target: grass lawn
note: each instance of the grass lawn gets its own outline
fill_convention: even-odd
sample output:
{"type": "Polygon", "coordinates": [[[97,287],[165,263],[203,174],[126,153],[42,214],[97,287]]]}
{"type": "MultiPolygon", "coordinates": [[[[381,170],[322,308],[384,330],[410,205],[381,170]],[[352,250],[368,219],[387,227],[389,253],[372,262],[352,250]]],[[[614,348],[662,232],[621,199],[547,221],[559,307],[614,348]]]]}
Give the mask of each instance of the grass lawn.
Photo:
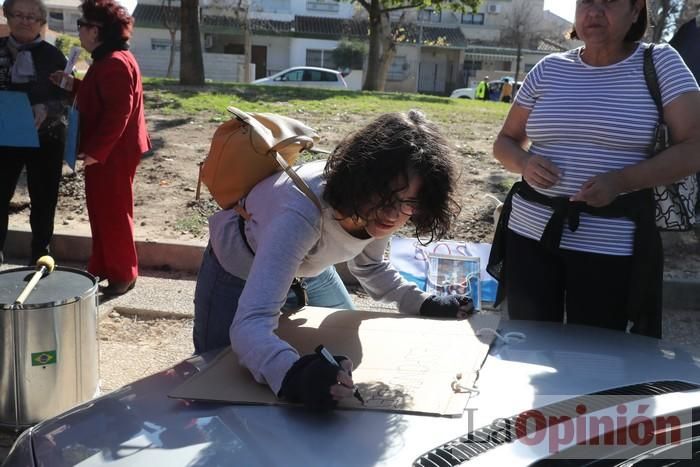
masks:
{"type": "Polygon", "coordinates": [[[233,83],[208,83],[201,87],[181,86],[174,80],[146,78],[144,84],[146,91],[146,105],[148,110],[177,115],[197,113],[210,113],[212,120],[225,120],[229,118],[226,107],[233,106],[252,112],[273,112],[289,115],[305,113],[334,115],[346,113],[365,116],[375,116],[384,112],[405,111],[412,108],[418,108],[428,114],[430,119],[440,124],[466,123],[499,127],[510,107],[506,104],[458,99],[411,93],[391,93],[356,91],[345,91],[277,86],[264,86],[233,83]]]}

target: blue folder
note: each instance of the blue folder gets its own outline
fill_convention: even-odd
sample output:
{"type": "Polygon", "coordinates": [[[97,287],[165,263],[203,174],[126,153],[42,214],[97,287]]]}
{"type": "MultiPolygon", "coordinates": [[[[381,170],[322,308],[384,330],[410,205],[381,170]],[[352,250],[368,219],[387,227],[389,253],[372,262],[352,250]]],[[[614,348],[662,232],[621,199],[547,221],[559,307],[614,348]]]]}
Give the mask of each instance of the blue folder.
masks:
{"type": "Polygon", "coordinates": [[[68,124],[66,132],[64,151],[64,159],[68,166],[75,172],[75,167],[78,148],[79,120],[79,113],[75,106],[73,106],[69,109],[68,116],[68,124]]]}
{"type": "Polygon", "coordinates": [[[26,94],[21,92],[9,91],[0,91],[0,146],[19,147],[39,147],[39,140],[30,103],[26,94]]]}

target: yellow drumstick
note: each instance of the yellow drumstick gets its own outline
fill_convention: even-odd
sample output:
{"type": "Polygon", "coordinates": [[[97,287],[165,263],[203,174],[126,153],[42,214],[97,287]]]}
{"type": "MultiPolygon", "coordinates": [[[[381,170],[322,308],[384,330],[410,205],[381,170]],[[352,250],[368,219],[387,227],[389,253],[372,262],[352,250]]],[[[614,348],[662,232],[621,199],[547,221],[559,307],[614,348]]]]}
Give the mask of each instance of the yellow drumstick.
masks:
{"type": "Polygon", "coordinates": [[[29,282],[17,299],[16,298],[15,305],[21,306],[27,298],[44,274],[49,274],[54,270],[55,266],[54,259],[50,256],[46,255],[39,258],[36,264],[37,270],[33,275],[29,282]]]}

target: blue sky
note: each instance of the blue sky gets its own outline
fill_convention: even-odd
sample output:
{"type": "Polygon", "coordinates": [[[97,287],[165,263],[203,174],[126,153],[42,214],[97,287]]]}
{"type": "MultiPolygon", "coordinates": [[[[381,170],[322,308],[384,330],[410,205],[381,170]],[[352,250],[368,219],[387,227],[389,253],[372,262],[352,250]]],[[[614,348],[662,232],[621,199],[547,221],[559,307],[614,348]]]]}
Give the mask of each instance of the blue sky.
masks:
{"type": "Polygon", "coordinates": [[[544,0],[544,9],[549,10],[558,15],[572,22],[574,21],[575,6],[576,0],[544,0]]]}

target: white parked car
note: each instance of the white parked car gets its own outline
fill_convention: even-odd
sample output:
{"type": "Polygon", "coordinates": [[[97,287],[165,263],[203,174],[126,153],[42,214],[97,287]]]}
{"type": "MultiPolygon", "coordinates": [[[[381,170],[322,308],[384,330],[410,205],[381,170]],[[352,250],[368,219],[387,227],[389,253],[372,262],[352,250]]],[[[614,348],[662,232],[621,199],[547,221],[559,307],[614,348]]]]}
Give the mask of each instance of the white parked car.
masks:
{"type": "MultiPolygon", "coordinates": [[[[170,392],[213,362],[217,352],[200,355],[84,404],[26,430],[16,442],[2,467],[79,466],[110,467],[202,466],[319,467],[453,467],[465,465],[480,467],[571,466],[700,466],[700,349],[684,347],[672,342],[584,326],[522,321],[502,321],[499,329],[506,340],[516,331],[526,338],[509,342],[495,340],[479,371],[476,386],[462,417],[443,417],[375,411],[337,410],[320,414],[293,407],[189,402],[167,397],[170,392]]],[[[439,358],[460,358],[445,353],[439,358]]]]}
{"type": "Polygon", "coordinates": [[[276,85],[291,86],[314,87],[341,89],[347,89],[347,84],[341,72],[335,70],[323,68],[306,66],[300,66],[287,69],[268,77],[255,80],[251,84],[266,85],[276,85]]]}

